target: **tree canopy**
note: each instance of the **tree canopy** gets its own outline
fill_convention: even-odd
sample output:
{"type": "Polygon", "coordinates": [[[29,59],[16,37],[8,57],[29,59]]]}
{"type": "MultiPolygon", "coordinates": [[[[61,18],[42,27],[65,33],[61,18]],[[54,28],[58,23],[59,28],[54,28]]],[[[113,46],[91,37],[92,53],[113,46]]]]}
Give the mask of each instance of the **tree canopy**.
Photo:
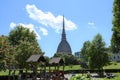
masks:
{"type": "Polygon", "coordinates": [[[57,53],[52,57],[62,57],[60,58],[64,59],[65,63],[65,65],[74,65],[79,64],[79,62],[77,58],[73,55],[64,54],[58,53],[57,53]]]}
{"type": "Polygon", "coordinates": [[[33,54],[42,54],[42,52],[38,43],[36,39],[36,36],[34,32],[29,30],[29,29],[19,25],[20,26],[18,26],[9,33],[8,39],[10,43],[11,46],[15,48],[15,58],[18,63],[18,64],[20,68],[24,68],[26,65],[25,64],[27,59],[33,54]]]}
{"type": "Polygon", "coordinates": [[[112,30],[113,32],[111,42],[111,48],[113,53],[118,53],[120,50],[120,0],[114,0],[113,9],[113,22],[112,20],[113,26],[112,30]]]}
{"type": "Polygon", "coordinates": [[[101,35],[99,34],[97,34],[94,38],[90,46],[89,51],[89,55],[88,59],[89,57],[88,64],[90,69],[98,69],[98,70],[102,69],[103,65],[104,66],[109,62],[107,50],[105,46],[105,42],[103,40],[101,35]]]}
{"type": "Polygon", "coordinates": [[[91,41],[87,41],[85,42],[84,42],[83,46],[80,52],[80,58],[81,62],[88,62],[89,49],[91,43],[89,42],[91,41]]]}
{"type": "Polygon", "coordinates": [[[3,35],[1,36],[0,37],[0,70],[6,70],[4,69],[9,68],[10,65],[14,63],[16,63],[14,55],[14,48],[13,48],[9,45],[8,38],[8,37],[3,35]]]}
{"type": "Polygon", "coordinates": [[[8,38],[10,43],[10,45],[15,46],[15,45],[19,45],[21,42],[22,41],[33,42],[37,42],[35,33],[34,32],[29,30],[29,29],[24,27],[20,25],[17,26],[17,27],[10,31],[8,38]]]}
{"type": "Polygon", "coordinates": [[[8,41],[6,36],[2,35],[1,37],[0,35],[0,70],[5,69],[6,63],[6,55],[8,54],[8,50],[7,47],[8,41]]]}

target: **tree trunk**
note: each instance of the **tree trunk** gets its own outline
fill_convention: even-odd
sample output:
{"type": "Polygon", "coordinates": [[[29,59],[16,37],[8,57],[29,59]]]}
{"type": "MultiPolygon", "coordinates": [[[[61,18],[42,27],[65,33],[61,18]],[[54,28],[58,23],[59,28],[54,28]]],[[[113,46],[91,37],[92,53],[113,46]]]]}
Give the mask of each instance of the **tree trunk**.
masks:
{"type": "Polygon", "coordinates": [[[104,77],[104,73],[103,68],[99,68],[98,70],[98,74],[100,77],[104,77]]]}
{"type": "Polygon", "coordinates": [[[11,70],[9,70],[9,73],[8,80],[10,80],[11,76],[10,77],[11,73],[11,70]]]}

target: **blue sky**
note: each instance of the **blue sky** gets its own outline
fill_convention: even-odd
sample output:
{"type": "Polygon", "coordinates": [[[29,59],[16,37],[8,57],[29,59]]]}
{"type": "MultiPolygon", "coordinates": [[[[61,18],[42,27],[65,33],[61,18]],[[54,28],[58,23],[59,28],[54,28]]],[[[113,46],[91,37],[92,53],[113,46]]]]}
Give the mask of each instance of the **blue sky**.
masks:
{"type": "Polygon", "coordinates": [[[76,52],[79,52],[82,47],[84,42],[88,40],[93,40],[94,36],[95,36],[99,33],[102,35],[103,39],[106,43],[106,46],[109,46],[112,34],[111,28],[112,30],[112,25],[113,13],[112,15],[113,0],[1,0],[0,3],[0,11],[1,9],[0,16],[0,35],[8,35],[10,31],[16,27],[16,25],[22,25],[28,28],[32,31],[35,31],[37,37],[36,37],[41,48],[44,53],[45,51],[45,55],[50,57],[53,56],[57,49],[58,45],[61,40],[62,19],[63,14],[65,18],[65,24],[67,40],[69,43],[72,49],[73,55],[75,51],[76,52]]]}

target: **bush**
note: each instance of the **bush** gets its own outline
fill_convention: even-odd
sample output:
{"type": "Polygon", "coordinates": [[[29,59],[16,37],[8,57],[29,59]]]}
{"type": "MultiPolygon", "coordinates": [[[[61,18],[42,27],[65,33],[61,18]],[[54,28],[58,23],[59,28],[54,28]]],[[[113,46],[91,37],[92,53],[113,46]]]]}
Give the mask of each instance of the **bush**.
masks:
{"type": "Polygon", "coordinates": [[[74,75],[76,76],[71,76],[70,80],[83,80],[87,77],[80,75],[74,75]]]}

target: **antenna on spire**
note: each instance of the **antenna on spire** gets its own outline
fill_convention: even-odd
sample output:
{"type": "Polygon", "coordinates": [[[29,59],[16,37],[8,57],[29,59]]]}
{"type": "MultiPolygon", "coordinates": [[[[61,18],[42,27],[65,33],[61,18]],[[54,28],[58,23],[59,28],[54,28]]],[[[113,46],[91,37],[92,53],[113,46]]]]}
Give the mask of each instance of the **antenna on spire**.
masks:
{"type": "Polygon", "coordinates": [[[65,35],[65,24],[64,21],[65,23],[64,18],[64,14],[63,16],[63,32],[65,35]]]}
{"type": "Polygon", "coordinates": [[[64,18],[64,14],[63,17],[63,25],[62,36],[62,40],[66,40],[65,28],[65,24],[64,21],[65,23],[64,18]]]}

